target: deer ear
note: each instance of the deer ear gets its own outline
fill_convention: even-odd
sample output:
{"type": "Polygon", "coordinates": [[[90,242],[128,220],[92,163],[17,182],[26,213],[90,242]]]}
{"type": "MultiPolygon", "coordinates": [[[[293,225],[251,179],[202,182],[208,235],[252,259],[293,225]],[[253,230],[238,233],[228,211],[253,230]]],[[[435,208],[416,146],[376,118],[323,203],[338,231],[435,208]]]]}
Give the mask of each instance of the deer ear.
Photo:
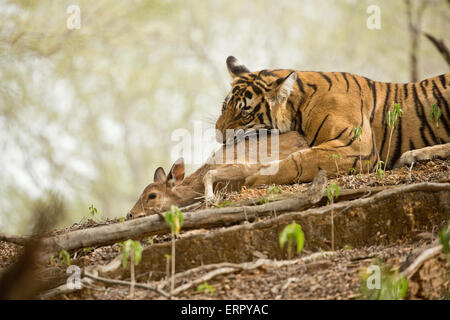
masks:
{"type": "Polygon", "coordinates": [[[177,159],[173,165],[167,177],[167,183],[172,187],[176,186],[182,183],[183,182],[185,173],[184,158],[180,157],[182,158],[177,159]]]}
{"type": "Polygon", "coordinates": [[[233,56],[229,56],[226,60],[226,63],[228,71],[232,77],[233,79],[237,77],[241,76],[246,73],[250,73],[250,71],[247,67],[242,64],[233,56]]]}
{"type": "Polygon", "coordinates": [[[293,89],[294,85],[297,80],[297,73],[293,70],[288,76],[278,79],[271,84],[271,89],[266,93],[267,97],[270,107],[275,106],[281,103],[288,98],[290,94],[293,89]]]}
{"type": "Polygon", "coordinates": [[[166,175],[164,169],[162,167],[158,167],[155,171],[154,176],[154,181],[155,183],[164,182],[166,181],[166,175]]]}

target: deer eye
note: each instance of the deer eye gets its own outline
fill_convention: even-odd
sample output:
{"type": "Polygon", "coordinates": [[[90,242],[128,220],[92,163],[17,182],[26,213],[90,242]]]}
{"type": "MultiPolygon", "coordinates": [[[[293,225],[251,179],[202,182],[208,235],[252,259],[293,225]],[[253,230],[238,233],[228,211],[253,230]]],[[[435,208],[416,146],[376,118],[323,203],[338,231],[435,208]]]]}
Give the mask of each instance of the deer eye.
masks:
{"type": "Polygon", "coordinates": [[[148,197],[148,200],[151,200],[156,198],[157,197],[156,193],[150,193],[148,197]]]}

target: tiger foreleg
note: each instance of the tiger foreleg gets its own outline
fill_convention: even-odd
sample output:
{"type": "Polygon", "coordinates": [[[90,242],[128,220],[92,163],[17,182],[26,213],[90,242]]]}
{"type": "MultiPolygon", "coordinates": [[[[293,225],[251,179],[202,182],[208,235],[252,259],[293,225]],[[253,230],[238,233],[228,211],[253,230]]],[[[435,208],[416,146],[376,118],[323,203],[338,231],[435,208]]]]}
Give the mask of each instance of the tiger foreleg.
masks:
{"type": "Polygon", "coordinates": [[[394,168],[401,167],[405,165],[409,166],[414,163],[418,161],[425,160],[430,160],[434,158],[446,159],[450,159],[450,143],[445,144],[436,145],[408,151],[402,154],[398,161],[394,164],[394,168]]]}
{"type": "Polygon", "coordinates": [[[309,182],[317,175],[320,169],[325,170],[329,176],[338,174],[338,169],[345,172],[356,165],[362,158],[362,161],[367,160],[374,161],[375,155],[370,155],[370,144],[362,142],[362,147],[360,152],[359,142],[343,148],[335,148],[335,143],[332,145],[326,143],[315,147],[302,150],[293,153],[285,159],[272,163],[272,166],[278,170],[274,173],[265,173],[262,169],[256,174],[247,178],[245,182],[245,186],[252,186],[266,184],[289,184],[301,182],[309,182]],[[333,159],[333,154],[338,154],[340,159],[333,159]],[[335,165],[338,161],[338,166],[335,165]]]}

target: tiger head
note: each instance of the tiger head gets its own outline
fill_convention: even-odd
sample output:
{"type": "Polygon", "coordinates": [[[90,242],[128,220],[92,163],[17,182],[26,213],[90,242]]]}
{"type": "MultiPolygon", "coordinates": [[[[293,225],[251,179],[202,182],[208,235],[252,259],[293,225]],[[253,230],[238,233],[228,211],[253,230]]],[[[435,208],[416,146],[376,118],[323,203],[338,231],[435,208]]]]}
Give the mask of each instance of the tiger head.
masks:
{"type": "Polygon", "coordinates": [[[217,141],[220,143],[229,143],[235,140],[236,134],[261,129],[279,129],[282,133],[292,129],[287,121],[279,121],[282,117],[283,110],[286,110],[286,103],[297,79],[297,75],[295,71],[289,70],[264,70],[256,72],[251,72],[232,55],[226,59],[227,68],[233,79],[231,83],[232,89],[226,97],[223,103],[222,112],[216,123],[217,141]]]}

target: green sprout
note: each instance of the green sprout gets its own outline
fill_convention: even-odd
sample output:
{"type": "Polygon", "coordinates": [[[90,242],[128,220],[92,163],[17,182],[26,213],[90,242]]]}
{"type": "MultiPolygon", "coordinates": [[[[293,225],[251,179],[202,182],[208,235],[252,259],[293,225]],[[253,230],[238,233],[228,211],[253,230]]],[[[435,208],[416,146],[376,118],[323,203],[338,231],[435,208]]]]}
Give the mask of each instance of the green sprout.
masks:
{"type": "Polygon", "coordinates": [[[328,200],[329,204],[333,204],[334,203],[334,199],[337,199],[339,195],[340,191],[339,186],[335,183],[331,183],[333,184],[328,185],[326,189],[326,193],[328,200]]]}
{"type": "Polygon", "coordinates": [[[357,170],[356,172],[356,169],[353,167],[349,169],[350,174],[356,174],[357,170]]]}
{"type": "Polygon", "coordinates": [[[168,225],[170,229],[172,234],[178,235],[180,230],[183,223],[183,217],[182,213],[177,206],[172,205],[170,211],[165,212],[165,221],[167,225],[168,225]]]}
{"type": "Polygon", "coordinates": [[[329,158],[329,160],[334,160],[336,167],[337,172],[337,176],[339,176],[339,169],[337,159],[342,159],[342,157],[337,153],[333,153],[329,158]]]}
{"type": "Polygon", "coordinates": [[[201,293],[204,292],[211,294],[211,295],[214,294],[214,288],[206,282],[204,282],[204,283],[197,286],[197,292],[201,293]]]}
{"type": "Polygon", "coordinates": [[[441,108],[436,104],[434,104],[430,107],[429,116],[430,120],[434,122],[435,125],[438,129],[439,125],[439,121],[442,114],[441,108]]]}
{"type": "Polygon", "coordinates": [[[376,165],[375,169],[379,179],[381,180],[383,178],[384,168],[384,163],[383,161],[379,161],[376,165]]]}
{"type": "Polygon", "coordinates": [[[233,202],[231,201],[225,201],[221,203],[218,205],[214,205],[215,208],[222,208],[227,206],[233,202]]]}
{"type": "Polygon", "coordinates": [[[279,186],[275,185],[271,185],[273,186],[269,186],[268,191],[269,193],[273,195],[274,194],[280,194],[282,193],[282,189],[279,186]]]}
{"type": "Polygon", "coordinates": [[[70,254],[64,249],[60,251],[59,256],[59,261],[62,263],[68,264],[66,265],[69,266],[71,265],[70,260],[70,254]]]}
{"type": "Polygon", "coordinates": [[[134,241],[130,239],[121,244],[122,252],[122,264],[123,268],[127,267],[128,258],[130,258],[131,263],[130,264],[130,273],[131,277],[130,292],[130,296],[133,297],[134,295],[135,275],[135,271],[134,267],[138,265],[142,259],[142,247],[139,241],[134,241]]]}
{"type": "Polygon", "coordinates": [[[390,129],[390,134],[388,148],[385,164],[384,168],[385,170],[388,165],[389,157],[392,138],[393,132],[399,119],[402,115],[402,110],[400,105],[396,103],[394,103],[394,105],[392,109],[388,111],[386,116],[387,120],[387,124],[390,129]]]}
{"type": "Polygon", "coordinates": [[[279,239],[279,244],[281,249],[283,249],[287,242],[288,259],[291,259],[292,247],[295,242],[297,249],[297,254],[300,253],[304,245],[304,234],[300,225],[294,222],[291,223],[284,228],[280,234],[279,239]]]}
{"type": "Polygon", "coordinates": [[[97,208],[96,208],[91,204],[88,209],[89,210],[89,214],[92,218],[93,217],[97,216],[98,212],[97,208]]]}
{"type": "Polygon", "coordinates": [[[130,239],[129,239],[122,244],[122,264],[123,268],[127,268],[127,264],[128,258],[133,261],[134,265],[138,265],[140,262],[142,258],[142,247],[139,241],[134,241],[130,239]]]}
{"type": "Polygon", "coordinates": [[[262,197],[259,202],[260,205],[269,203],[269,199],[266,197],[262,197]]]}
{"type": "Polygon", "coordinates": [[[83,248],[83,252],[85,253],[89,253],[94,249],[91,247],[85,247],[87,248],[83,248]]]}
{"type": "Polygon", "coordinates": [[[179,234],[181,228],[183,223],[183,214],[177,206],[172,205],[170,211],[165,212],[165,218],[166,224],[170,227],[172,238],[172,253],[171,251],[172,266],[171,293],[174,289],[175,279],[175,236],[179,234]]]}
{"type": "Polygon", "coordinates": [[[103,215],[100,214],[96,207],[95,207],[91,204],[88,208],[89,212],[88,216],[96,222],[100,222],[98,221],[104,220],[104,219],[103,215]]]}

